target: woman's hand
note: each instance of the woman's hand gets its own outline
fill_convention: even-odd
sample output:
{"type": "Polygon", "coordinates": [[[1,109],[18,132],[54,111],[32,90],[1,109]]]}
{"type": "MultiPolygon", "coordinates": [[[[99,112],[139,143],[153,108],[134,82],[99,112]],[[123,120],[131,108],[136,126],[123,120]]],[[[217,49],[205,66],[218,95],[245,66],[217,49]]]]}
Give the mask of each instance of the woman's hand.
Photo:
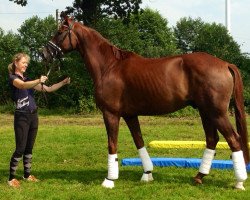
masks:
{"type": "Polygon", "coordinates": [[[40,83],[43,84],[47,81],[45,80],[48,80],[48,77],[47,76],[43,76],[43,74],[40,78],[40,83]]]}
{"type": "Polygon", "coordinates": [[[65,78],[62,82],[63,82],[63,84],[67,85],[65,84],[70,84],[70,77],[65,78]]]}

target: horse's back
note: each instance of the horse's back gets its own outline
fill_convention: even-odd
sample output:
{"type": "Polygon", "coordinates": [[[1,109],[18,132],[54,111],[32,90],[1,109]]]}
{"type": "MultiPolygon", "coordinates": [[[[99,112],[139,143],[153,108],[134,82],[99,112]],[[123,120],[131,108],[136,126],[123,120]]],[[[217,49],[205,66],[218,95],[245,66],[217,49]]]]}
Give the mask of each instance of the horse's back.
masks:
{"type": "Polygon", "coordinates": [[[209,54],[197,52],[198,53],[186,54],[180,55],[156,59],[133,58],[127,62],[122,70],[122,75],[124,83],[130,87],[146,93],[153,92],[155,96],[163,94],[166,92],[170,97],[174,91],[174,93],[181,92],[178,94],[173,94],[183,98],[188,96],[200,89],[206,91],[206,88],[213,88],[222,89],[223,87],[231,89],[230,85],[233,83],[233,78],[228,67],[229,63],[224,61],[209,54]]]}

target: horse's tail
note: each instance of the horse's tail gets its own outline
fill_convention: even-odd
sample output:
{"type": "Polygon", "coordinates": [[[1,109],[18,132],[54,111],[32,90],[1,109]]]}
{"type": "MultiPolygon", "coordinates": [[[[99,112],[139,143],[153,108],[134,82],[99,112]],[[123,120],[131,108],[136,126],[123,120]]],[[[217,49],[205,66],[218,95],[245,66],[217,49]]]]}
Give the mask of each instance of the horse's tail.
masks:
{"type": "Polygon", "coordinates": [[[244,158],[246,164],[249,163],[249,156],[248,137],[246,121],[246,118],[244,108],[243,86],[242,78],[238,69],[235,65],[231,64],[229,64],[229,68],[232,73],[233,71],[234,83],[234,105],[237,131],[241,138],[241,147],[243,152],[244,158]]]}

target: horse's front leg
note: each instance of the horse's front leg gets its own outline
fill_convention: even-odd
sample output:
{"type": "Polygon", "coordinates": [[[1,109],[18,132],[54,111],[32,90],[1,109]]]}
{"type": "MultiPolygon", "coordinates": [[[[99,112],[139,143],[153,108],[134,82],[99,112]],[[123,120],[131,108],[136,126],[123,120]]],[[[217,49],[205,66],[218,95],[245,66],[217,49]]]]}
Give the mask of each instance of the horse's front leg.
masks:
{"type": "Polygon", "coordinates": [[[114,186],[114,180],[118,179],[119,170],[118,166],[117,147],[118,134],[119,126],[120,116],[113,114],[109,112],[103,112],[103,116],[106,129],[108,138],[108,149],[109,153],[108,156],[108,174],[107,178],[103,181],[102,186],[108,188],[113,188],[114,186]]]}
{"type": "Polygon", "coordinates": [[[143,169],[144,171],[141,181],[145,181],[148,182],[153,180],[152,172],[153,168],[153,164],[145,147],[140,128],[140,126],[137,115],[133,117],[124,117],[124,119],[128,126],[132,135],[134,142],[138,150],[139,155],[142,161],[143,169]]]}

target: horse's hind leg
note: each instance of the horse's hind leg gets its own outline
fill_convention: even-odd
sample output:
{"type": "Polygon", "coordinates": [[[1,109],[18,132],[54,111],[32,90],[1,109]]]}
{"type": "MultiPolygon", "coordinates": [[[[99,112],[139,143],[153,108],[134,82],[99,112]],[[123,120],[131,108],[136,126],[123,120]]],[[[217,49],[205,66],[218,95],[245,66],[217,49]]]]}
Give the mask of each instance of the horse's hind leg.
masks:
{"type": "Polygon", "coordinates": [[[207,116],[203,115],[201,115],[202,122],[205,133],[206,139],[206,148],[204,152],[200,167],[199,166],[199,171],[195,177],[194,178],[195,183],[202,184],[202,178],[207,175],[209,174],[211,167],[213,158],[214,158],[215,153],[215,149],[219,139],[218,133],[216,128],[212,121],[207,116]]]}
{"type": "Polygon", "coordinates": [[[244,190],[243,182],[247,179],[247,175],[246,168],[244,160],[243,153],[241,149],[241,138],[239,134],[235,131],[228,118],[226,115],[225,115],[216,119],[217,126],[219,130],[226,140],[232,152],[232,157],[235,175],[237,181],[235,187],[235,188],[244,190]]]}
{"type": "Polygon", "coordinates": [[[143,175],[141,179],[142,181],[146,181],[146,182],[154,180],[153,179],[152,174],[153,166],[152,162],[146,149],[144,145],[144,142],[142,137],[139,123],[137,115],[133,117],[124,117],[124,119],[128,126],[132,135],[134,142],[138,150],[140,158],[141,158],[144,171],[143,175]]]}

